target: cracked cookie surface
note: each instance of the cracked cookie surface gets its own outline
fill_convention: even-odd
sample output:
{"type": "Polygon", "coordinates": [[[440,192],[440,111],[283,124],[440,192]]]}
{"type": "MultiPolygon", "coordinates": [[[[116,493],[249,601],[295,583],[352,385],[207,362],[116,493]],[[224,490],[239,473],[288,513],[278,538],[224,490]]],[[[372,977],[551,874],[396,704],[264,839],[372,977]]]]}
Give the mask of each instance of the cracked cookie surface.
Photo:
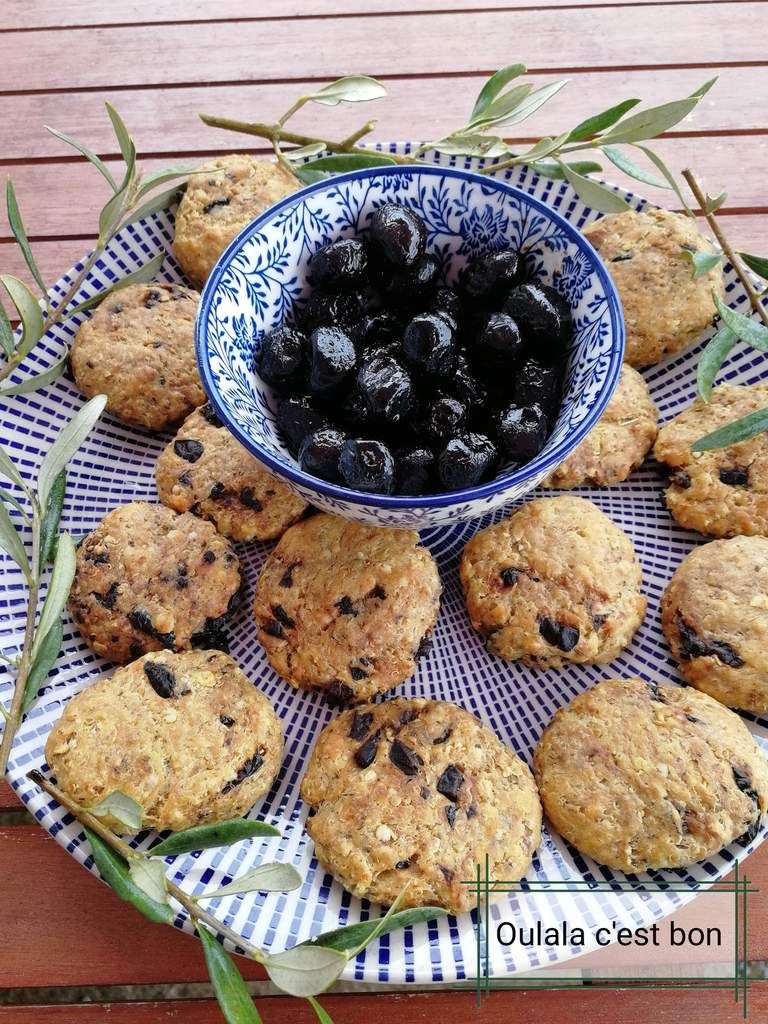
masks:
{"type": "Polygon", "coordinates": [[[690,552],[675,572],[662,598],[662,625],[665,636],[685,681],[728,706],[763,714],[768,711],[768,538],[755,536],[712,541],[690,552]]]}
{"type": "Polygon", "coordinates": [[[256,587],[254,610],[260,640],[275,671],[295,687],[323,692],[333,702],[361,701],[396,686],[415,672],[417,658],[425,651],[438,613],[441,588],[437,567],[429,551],[420,545],[416,531],[374,527],[325,514],[319,514],[295,525],[286,532],[266,560],[256,587]]]}
{"type": "Polygon", "coordinates": [[[764,757],[740,717],[705,694],[689,688],[650,684],[634,679],[602,681],[557,712],[541,738],[534,754],[534,769],[546,816],[566,839],[596,862],[627,872],[685,866],[707,858],[735,840],[750,841],[756,834],[768,803],[768,768],[764,757]]]}
{"type": "Polygon", "coordinates": [[[312,808],[306,824],[319,860],[353,894],[388,906],[410,882],[403,906],[438,905],[458,914],[475,907],[477,898],[463,882],[474,877],[477,864],[489,856],[490,877],[517,881],[525,872],[540,841],[541,807],[530,769],[472,714],[448,702],[399,698],[342,712],[319,736],[301,785],[301,796],[312,808]]]}
{"type": "Polygon", "coordinates": [[[530,501],[509,516],[475,535],[465,547],[459,570],[472,626],[485,637],[488,652],[510,660],[520,659],[534,668],[560,668],[566,662],[603,663],[613,660],[630,642],[645,615],[646,599],[640,592],[641,572],[630,538],[590,501],[570,494],[530,501]]]}
{"type": "Polygon", "coordinates": [[[107,410],[126,423],[159,432],[177,424],[205,399],[194,352],[194,326],[199,300],[198,293],[180,285],[153,282],[125,286],[108,295],[92,315],[79,329],[71,350],[70,359],[73,376],[79,388],[89,398],[101,393],[107,394],[107,410]]]}
{"type": "Polygon", "coordinates": [[[632,471],[641,464],[652,446],[658,431],[658,413],[642,376],[626,362],[622,368],[617,387],[600,420],[568,458],[541,484],[548,488],[567,489],[583,485],[602,486],[612,485],[626,480],[632,471]]]}
{"type": "Polygon", "coordinates": [[[228,541],[219,535],[212,525],[188,513],[179,515],[159,503],[133,502],[112,510],[78,547],[76,572],[68,600],[68,609],[88,645],[100,656],[122,664],[152,650],[226,647],[225,618],[240,600],[240,564],[228,541]]]}
{"type": "Polygon", "coordinates": [[[279,200],[303,187],[301,182],[279,164],[242,154],[222,155],[204,164],[189,178],[176,215],[173,253],[189,280],[198,287],[202,287],[219,256],[240,231],[259,215],[279,200]]]}
{"type": "Polygon", "coordinates": [[[762,433],[751,439],[720,449],[694,454],[690,446],[701,437],[733,421],[765,407],[768,403],[768,384],[746,386],[722,385],[714,389],[709,404],[699,398],[676,417],[661,427],[654,449],[655,458],[669,468],[669,485],[665,493],[667,508],[680,525],[710,536],[722,538],[737,535],[768,535],[768,435],[762,433]]]}
{"type": "Polygon", "coordinates": [[[689,254],[715,252],[712,243],[699,233],[693,220],[687,216],[655,208],[649,208],[641,212],[629,211],[604,217],[584,229],[584,233],[600,254],[618,290],[622,305],[626,330],[626,361],[635,367],[650,366],[692,344],[711,325],[714,314],[712,299],[713,288],[722,298],[724,294],[723,270],[721,264],[694,280],[689,254]]]}
{"type": "MultiPolygon", "coordinates": [[[[227,655],[213,650],[179,653],[162,652],[147,655],[97,682],[73,697],[49,735],[45,749],[46,759],[61,788],[83,806],[92,807],[117,789],[133,799],[143,808],[143,827],[179,830],[242,816],[270,788],[282,761],[283,738],[281,725],[269,701],[227,655]]],[[[127,831],[124,824],[110,816],[101,819],[117,832],[127,831]]]]}
{"type": "Polygon", "coordinates": [[[235,541],[268,540],[276,539],[306,512],[307,503],[276,478],[253,456],[240,443],[218,419],[209,403],[192,413],[184,422],[174,438],[159,456],[155,473],[160,501],[178,512],[190,512],[214,523],[221,534],[235,541]]]}

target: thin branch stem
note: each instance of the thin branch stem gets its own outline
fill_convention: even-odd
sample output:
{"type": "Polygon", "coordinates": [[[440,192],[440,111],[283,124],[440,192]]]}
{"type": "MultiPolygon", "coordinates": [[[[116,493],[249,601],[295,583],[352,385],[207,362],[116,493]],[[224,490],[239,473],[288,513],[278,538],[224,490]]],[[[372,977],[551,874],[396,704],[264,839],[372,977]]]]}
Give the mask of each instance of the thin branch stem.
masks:
{"type": "Polygon", "coordinates": [[[359,140],[373,131],[377,122],[377,119],[371,119],[359,129],[343,140],[339,144],[344,151],[351,151],[359,140]]]}
{"type": "Polygon", "coordinates": [[[706,209],[706,195],[692,171],[686,168],[681,172],[700,208],[702,214],[739,278],[748,296],[753,309],[760,317],[765,325],[768,326],[768,313],[758,293],[754,287],[742,262],[733,249],[721,229],[713,213],[708,213],[706,209]]]}

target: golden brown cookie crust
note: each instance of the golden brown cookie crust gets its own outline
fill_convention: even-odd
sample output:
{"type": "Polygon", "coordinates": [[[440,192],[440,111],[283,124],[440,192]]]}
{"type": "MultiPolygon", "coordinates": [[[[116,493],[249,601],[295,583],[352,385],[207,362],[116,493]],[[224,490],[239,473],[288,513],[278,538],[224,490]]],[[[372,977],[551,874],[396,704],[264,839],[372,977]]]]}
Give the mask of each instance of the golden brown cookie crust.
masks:
{"type": "Polygon", "coordinates": [[[534,770],[547,817],[569,842],[601,864],[627,872],[687,866],[711,856],[739,837],[755,835],[768,803],[768,770],[765,759],[740,718],[705,694],[689,688],[646,684],[638,678],[602,681],[557,712],[541,739],[534,754],[534,770]]]}
{"type": "Polygon", "coordinates": [[[658,433],[658,412],[642,376],[626,362],[622,368],[616,389],[602,417],[580,444],[568,457],[543,483],[543,487],[565,489],[584,485],[607,486],[623,482],[643,461],[658,433]]]}
{"type": "Polygon", "coordinates": [[[611,661],[628,645],[645,615],[646,599],[640,592],[641,572],[630,538],[590,501],[570,494],[530,501],[508,517],[475,535],[465,547],[459,571],[472,626],[485,637],[488,652],[510,660],[520,659],[534,668],[561,668],[565,662],[602,663],[611,661]]]}
{"type": "Polygon", "coordinates": [[[219,535],[213,526],[190,514],[178,515],[162,505],[136,501],[112,510],[78,547],[76,572],[67,607],[85,640],[98,655],[122,664],[150,651],[218,646],[223,637],[223,618],[239,596],[241,583],[239,562],[228,541],[219,535]]]}
{"type": "MultiPolygon", "coordinates": [[[[81,805],[91,808],[116,790],[134,799],[143,809],[143,827],[178,830],[243,816],[270,787],[281,765],[283,742],[281,725],[267,698],[248,680],[229,656],[217,651],[150,654],[100,680],[71,699],[49,735],[44,756],[62,789],[81,805]]],[[[101,820],[117,832],[127,831],[124,824],[109,815],[101,820]]]]}
{"type": "Polygon", "coordinates": [[[250,454],[218,419],[208,404],[190,414],[158,459],[155,474],[160,501],[178,512],[190,512],[214,523],[221,534],[235,541],[274,540],[304,514],[308,507],[306,502],[270,473],[255,457],[250,454]]]}
{"type": "Polygon", "coordinates": [[[243,154],[233,154],[219,157],[203,165],[189,179],[176,215],[173,253],[190,281],[201,288],[224,249],[246,225],[279,200],[301,188],[301,182],[281,165],[243,154]]]}
{"type": "Polygon", "coordinates": [[[89,398],[101,393],[107,394],[107,410],[126,423],[158,431],[174,426],[205,400],[194,353],[194,326],[199,294],[180,285],[152,282],[127,286],[110,294],[78,331],[70,355],[73,376],[79,388],[89,398]]]}
{"type": "Polygon", "coordinates": [[[670,475],[666,498],[667,508],[680,525],[710,536],[722,538],[737,535],[768,535],[768,435],[760,434],[752,439],[728,447],[694,455],[690,446],[701,437],[731,422],[768,405],[768,384],[746,386],[722,385],[714,389],[709,404],[698,399],[672,420],[661,427],[654,449],[655,459],[669,467],[670,475]]]}
{"type": "Polygon", "coordinates": [[[712,290],[724,296],[723,272],[720,264],[694,281],[691,263],[684,251],[711,253],[715,251],[710,241],[700,234],[692,218],[665,210],[649,208],[642,212],[629,211],[604,217],[584,230],[586,236],[599,252],[618,290],[623,309],[626,329],[626,361],[635,367],[648,366],[680,351],[695,341],[712,322],[714,314],[712,290]]]}
{"type": "Polygon", "coordinates": [[[275,671],[295,687],[324,692],[332,701],[362,701],[396,686],[415,672],[417,658],[437,619],[441,587],[436,563],[415,531],[373,527],[321,513],[295,525],[285,533],[264,564],[256,589],[254,612],[262,644],[275,671]]]}
{"type": "Polygon", "coordinates": [[[466,912],[477,904],[477,894],[461,883],[474,877],[477,865],[488,855],[490,877],[517,881],[525,872],[540,841],[541,809],[530,769],[473,715],[451,703],[400,698],[347,711],[330,723],[319,736],[301,785],[301,796],[313,809],[306,822],[318,859],[352,894],[389,906],[409,882],[402,906],[439,905],[454,913],[466,912]]]}
{"type": "Polygon", "coordinates": [[[675,572],[662,598],[662,625],[665,636],[685,680],[727,706],[763,714],[768,711],[768,539],[755,536],[713,541],[691,551],[675,572]]]}

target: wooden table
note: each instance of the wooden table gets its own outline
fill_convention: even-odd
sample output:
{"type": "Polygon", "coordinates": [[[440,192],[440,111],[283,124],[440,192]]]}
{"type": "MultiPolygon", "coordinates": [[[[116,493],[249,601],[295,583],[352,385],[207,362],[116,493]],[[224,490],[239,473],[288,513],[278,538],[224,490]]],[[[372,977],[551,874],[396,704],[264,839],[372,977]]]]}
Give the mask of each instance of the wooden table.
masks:
{"type": "MultiPolygon", "coordinates": [[[[681,97],[717,72],[722,79],[685,124],[658,145],[674,169],[693,165],[713,194],[727,185],[730,198],[722,212],[730,238],[744,249],[766,253],[764,169],[768,161],[768,4],[760,2],[668,2],[576,0],[222,0],[62,0],[56,3],[4,0],[0,14],[0,161],[14,181],[43,274],[52,281],[91,245],[106,188],[99,175],[42,129],[46,123],[75,134],[113,162],[117,154],[101,102],[107,97],[118,106],[134,135],[147,169],[245,147],[245,139],[202,127],[195,115],[201,111],[255,120],[276,117],[308,86],[354,71],[374,74],[386,83],[391,97],[375,106],[349,107],[330,112],[314,107],[297,118],[297,130],[324,127],[341,137],[374,114],[380,118],[376,134],[381,139],[434,137],[457,124],[470,108],[482,78],[508,62],[524,60],[540,82],[565,75],[573,80],[554,102],[521,127],[520,141],[561,131],[595,110],[631,95],[653,102],[681,97]]],[[[0,1001],[35,1002],[37,1006],[0,1006],[0,1022],[148,1024],[164,1020],[198,1024],[222,1020],[210,998],[167,999],[167,983],[203,983],[207,977],[196,940],[146,922],[80,868],[19,809],[7,787],[0,787],[0,932],[3,942],[0,969],[0,1001]],[[136,985],[129,1002],[114,1002],[123,985],[136,985]],[[74,986],[90,986],[90,1005],[81,1004],[74,986]]],[[[613,1021],[737,1021],[741,1013],[728,992],[611,991],[594,982],[575,991],[494,993],[477,1017],[487,1022],[546,1019],[555,1024],[583,1016],[597,1023],[613,1021]]],[[[323,999],[337,1024],[370,1019],[464,1021],[473,1014],[473,994],[436,991],[426,994],[333,994],[323,999]]],[[[753,896],[750,959],[768,960],[768,895],[753,896]]],[[[259,1002],[266,1022],[313,1020],[305,1003],[267,995],[259,1002]]],[[[0,232],[0,269],[26,276],[6,224],[0,232]]],[[[768,891],[768,843],[746,863],[749,876],[768,891]]],[[[751,1019],[768,1017],[768,984],[752,987],[751,1019]]],[[[243,965],[248,979],[262,978],[255,966],[243,965]]]]}

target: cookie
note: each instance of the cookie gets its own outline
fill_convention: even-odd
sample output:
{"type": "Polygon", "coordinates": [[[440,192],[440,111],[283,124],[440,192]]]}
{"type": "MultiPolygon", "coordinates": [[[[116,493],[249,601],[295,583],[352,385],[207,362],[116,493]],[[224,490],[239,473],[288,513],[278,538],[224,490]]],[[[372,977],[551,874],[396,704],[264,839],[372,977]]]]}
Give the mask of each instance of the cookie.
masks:
{"type": "Polygon", "coordinates": [[[630,538],[589,500],[568,495],[532,500],[501,521],[475,535],[465,547],[460,566],[460,577],[472,625],[485,639],[489,653],[540,668],[561,668],[565,662],[608,663],[630,643],[645,614],[646,600],[640,591],[641,571],[630,538]]]}
{"type": "Polygon", "coordinates": [[[221,534],[235,541],[270,540],[277,538],[304,514],[308,507],[307,503],[276,478],[238,442],[217,417],[209,403],[192,413],[184,422],[173,440],[160,455],[155,472],[158,494],[163,503],[178,512],[191,512],[214,523],[221,534]]]}
{"type": "Polygon", "coordinates": [[[768,535],[768,435],[763,433],[749,440],[724,448],[693,455],[691,445],[706,434],[768,405],[768,385],[755,384],[750,386],[722,385],[714,389],[709,404],[698,399],[675,418],[662,426],[654,448],[654,457],[669,469],[669,484],[665,496],[666,507],[680,525],[710,536],[721,538],[737,535],[768,535]]]}
{"type": "Polygon", "coordinates": [[[289,528],[267,559],[257,585],[254,606],[259,638],[275,671],[295,687],[323,692],[332,703],[364,700],[395,687],[415,672],[417,658],[429,648],[429,637],[438,613],[441,587],[436,564],[415,531],[374,527],[321,513],[289,528]]]}
{"type": "Polygon", "coordinates": [[[534,769],[546,815],[555,828],[581,852],[606,866],[628,872],[683,867],[708,858],[736,839],[746,844],[756,835],[768,803],[768,768],[764,757],[740,718],[705,694],[686,688],[650,684],[636,678],[604,681],[576,697],[569,706],[558,711],[539,742],[534,755],[534,769]]]}
{"type": "Polygon", "coordinates": [[[475,907],[478,895],[465,883],[475,878],[477,867],[488,856],[490,877],[510,881],[522,878],[540,841],[541,805],[528,767],[473,715],[451,703],[400,698],[345,711],[320,733],[301,785],[301,796],[311,807],[306,825],[319,860],[353,895],[389,906],[408,884],[402,906],[438,905],[456,914],[475,907]]]}
{"type": "Polygon", "coordinates": [[[190,176],[176,215],[173,253],[189,280],[195,285],[201,287],[221,254],[238,233],[260,214],[279,200],[303,187],[301,182],[280,164],[258,159],[249,155],[233,154],[219,157],[203,165],[190,176]]]}
{"type": "Polygon", "coordinates": [[[240,564],[229,543],[209,524],[188,513],[179,515],[162,505],[135,502],[111,510],[93,532],[84,538],[77,551],[77,567],[68,602],[69,611],[88,645],[100,656],[122,664],[150,651],[216,647],[226,649],[225,617],[239,602],[241,594],[240,564]]]}
{"type": "Polygon", "coordinates": [[[630,211],[603,217],[583,232],[601,255],[618,290],[623,310],[626,330],[626,361],[636,368],[651,365],[690,346],[711,324],[715,313],[712,297],[713,288],[722,298],[724,294],[723,272],[720,265],[694,280],[692,262],[685,253],[714,253],[713,245],[698,232],[695,221],[687,216],[650,207],[642,212],[630,211]]]}
{"type": "MultiPolygon", "coordinates": [[[[249,681],[230,657],[214,650],[176,654],[165,652],[150,654],[104,678],[73,697],[49,735],[45,748],[46,759],[61,788],[81,805],[91,808],[116,790],[137,801],[143,812],[142,828],[179,830],[242,816],[270,787],[281,765],[283,742],[281,725],[267,698],[249,681]]],[[[101,819],[117,832],[126,832],[126,825],[110,815],[101,819]]]]}
{"type": "Polygon", "coordinates": [[[642,376],[626,362],[622,368],[616,389],[601,418],[580,444],[568,457],[543,483],[543,487],[565,489],[584,485],[603,486],[617,484],[627,479],[631,472],[641,464],[653,444],[658,432],[658,413],[642,376]]]}
{"type": "Polygon", "coordinates": [[[177,424],[205,399],[197,368],[194,347],[194,326],[199,297],[197,293],[180,285],[153,282],[126,286],[110,294],[78,331],[70,353],[70,362],[75,383],[88,398],[104,393],[107,397],[107,410],[126,423],[160,432],[177,424]]]}
{"type": "Polygon", "coordinates": [[[686,682],[726,705],[760,714],[768,712],[768,539],[756,536],[739,537],[713,541],[691,551],[675,572],[662,598],[662,625],[664,634],[686,682]]]}

